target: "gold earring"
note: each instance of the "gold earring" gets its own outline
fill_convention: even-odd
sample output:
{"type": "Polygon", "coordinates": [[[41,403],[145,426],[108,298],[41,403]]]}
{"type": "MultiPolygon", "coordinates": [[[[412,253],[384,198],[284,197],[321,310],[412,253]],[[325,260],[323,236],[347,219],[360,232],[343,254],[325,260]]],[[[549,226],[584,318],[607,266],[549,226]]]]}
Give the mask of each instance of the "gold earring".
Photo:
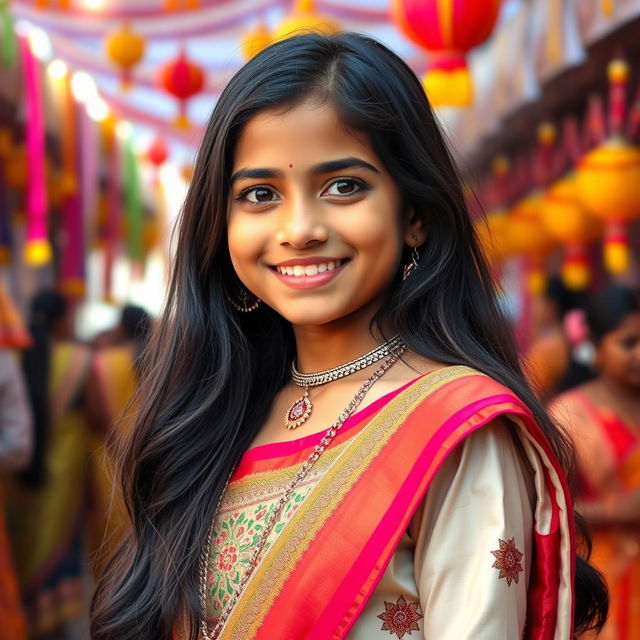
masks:
{"type": "Polygon", "coordinates": [[[260,306],[261,300],[257,296],[253,296],[244,286],[240,285],[237,296],[237,300],[234,300],[232,297],[228,296],[227,297],[232,306],[238,311],[244,313],[248,313],[256,310],[260,306]],[[251,296],[255,299],[251,302],[251,296]]]}

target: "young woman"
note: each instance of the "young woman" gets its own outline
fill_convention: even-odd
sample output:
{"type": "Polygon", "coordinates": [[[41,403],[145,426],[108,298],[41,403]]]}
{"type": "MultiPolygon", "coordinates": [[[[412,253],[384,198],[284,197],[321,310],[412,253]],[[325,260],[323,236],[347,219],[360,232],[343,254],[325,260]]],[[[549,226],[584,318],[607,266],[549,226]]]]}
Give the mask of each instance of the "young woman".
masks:
{"type": "Polygon", "coordinates": [[[270,46],[236,74],[219,99],[207,128],[183,211],[167,309],[152,343],[136,430],[122,457],[123,481],[133,525],[131,535],[112,562],[94,597],[92,632],[95,640],[218,638],[313,639],[415,637],[449,639],[571,638],[575,603],[576,627],[601,623],[607,598],[596,575],[582,560],[578,567],[579,599],[574,599],[574,543],[571,504],[559,459],[566,463],[569,450],[524,383],[506,324],[497,311],[491,281],[476,242],[453,164],[418,79],[398,57],[376,41],[350,33],[330,37],[306,34],[270,46]]]}
{"type": "Polygon", "coordinates": [[[599,639],[629,640],[640,637],[640,347],[640,301],[636,292],[622,286],[611,286],[594,298],[587,313],[587,320],[596,355],[594,366],[598,375],[594,380],[558,397],[551,407],[558,420],[570,430],[576,445],[579,488],[580,510],[594,530],[594,562],[607,578],[611,595],[611,615],[599,639]]]}

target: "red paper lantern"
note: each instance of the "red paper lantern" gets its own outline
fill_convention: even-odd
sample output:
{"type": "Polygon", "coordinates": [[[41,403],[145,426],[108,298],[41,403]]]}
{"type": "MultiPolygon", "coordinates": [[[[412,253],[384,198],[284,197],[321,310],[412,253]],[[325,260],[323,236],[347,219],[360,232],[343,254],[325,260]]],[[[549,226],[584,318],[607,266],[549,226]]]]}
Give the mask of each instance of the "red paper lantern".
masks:
{"type": "Polygon", "coordinates": [[[159,81],[161,86],[168,92],[180,101],[180,113],[174,123],[178,128],[190,128],[190,123],[186,114],[186,104],[187,100],[201,91],[204,85],[204,71],[199,65],[187,59],[185,52],[181,51],[178,57],[161,68],[159,81]]]}
{"type": "Polygon", "coordinates": [[[399,28],[410,40],[429,51],[433,56],[424,79],[425,88],[431,101],[434,106],[468,106],[472,99],[472,87],[465,56],[468,51],[485,41],[492,31],[499,13],[501,0],[449,0],[445,2],[438,0],[392,0],[392,15],[399,28]]]}
{"type": "Polygon", "coordinates": [[[147,151],[147,159],[157,168],[161,167],[168,158],[168,151],[165,142],[160,138],[156,138],[147,151]]]}

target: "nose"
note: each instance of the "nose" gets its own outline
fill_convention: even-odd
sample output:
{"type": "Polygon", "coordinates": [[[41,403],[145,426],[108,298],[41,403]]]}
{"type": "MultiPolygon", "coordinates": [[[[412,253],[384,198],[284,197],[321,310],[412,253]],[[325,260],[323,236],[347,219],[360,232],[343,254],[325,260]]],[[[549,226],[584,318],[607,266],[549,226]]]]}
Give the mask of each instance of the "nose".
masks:
{"type": "Polygon", "coordinates": [[[326,242],[328,238],[328,230],[316,203],[310,199],[300,196],[291,200],[289,205],[281,208],[278,224],[277,241],[281,244],[287,244],[296,249],[302,249],[326,242]]]}

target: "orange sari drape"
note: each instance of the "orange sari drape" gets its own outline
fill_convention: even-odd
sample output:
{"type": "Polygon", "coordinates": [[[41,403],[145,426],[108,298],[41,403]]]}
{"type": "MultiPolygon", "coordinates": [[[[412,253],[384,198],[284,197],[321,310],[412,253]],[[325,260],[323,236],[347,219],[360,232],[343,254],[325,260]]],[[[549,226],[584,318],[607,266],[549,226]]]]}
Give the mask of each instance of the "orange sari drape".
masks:
{"type": "MultiPolygon", "coordinates": [[[[448,454],[465,438],[500,415],[506,415],[541,460],[540,487],[544,487],[535,516],[534,553],[529,589],[525,638],[539,640],[570,640],[572,632],[573,605],[574,547],[571,500],[564,477],[547,440],[540,431],[526,407],[509,390],[488,377],[466,367],[448,367],[425,376],[404,389],[383,406],[323,470],[309,494],[293,506],[277,537],[270,543],[240,599],[231,612],[218,638],[225,640],[250,640],[260,638],[284,638],[312,640],[340,640],[346,637],[381,578],[407,526],[448,454]]],[[[232,491],[262,465],[248,451],[227,489],[232,491]]],[[[218,554],[216,563],[231,563],[238,558],[218,554]]],[[[340,445],[341,434],[322,457],[331,456],[331,447],[340,445]]],[[[174,639],[186,637],[177,627],[174,639]]]]}

